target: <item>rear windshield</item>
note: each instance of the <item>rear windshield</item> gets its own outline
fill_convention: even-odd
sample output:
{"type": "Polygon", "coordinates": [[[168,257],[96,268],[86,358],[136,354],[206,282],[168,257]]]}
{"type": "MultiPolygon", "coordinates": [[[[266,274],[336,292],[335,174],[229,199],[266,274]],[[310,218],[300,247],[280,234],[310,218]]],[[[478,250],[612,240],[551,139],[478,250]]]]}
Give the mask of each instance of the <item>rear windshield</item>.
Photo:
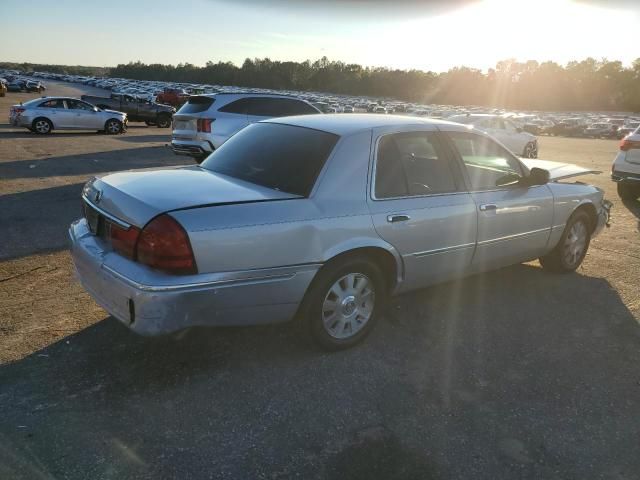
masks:
{"type": "Polygon", "coordinates": [[[198,113],[203,112],[209,109],[211,105],[215,102],[215,98],[211,97],[201,96],[192,96],[188,98],[186,103],[181,107],[177,113],[182,114],[187,114],[198,113]]]}
{"type": "Polygon", "coordinates": [[[276,190],[303,196],[308,196],[324,163],[333,149],[339,136],[325,132],[296,126],[268,123],[256,123],[242,130],[226,142],[202,163],[203,168],[276,190]]]}
{"type": "Polygon", "coordinates": [[[447,119],[449,121],[458,123],[463,124],[469,124],[474,123],[485,118],[490,118],[488,117],[476,117],[464,115],[459,115],[461,116],[454,116],[447,119]]]}

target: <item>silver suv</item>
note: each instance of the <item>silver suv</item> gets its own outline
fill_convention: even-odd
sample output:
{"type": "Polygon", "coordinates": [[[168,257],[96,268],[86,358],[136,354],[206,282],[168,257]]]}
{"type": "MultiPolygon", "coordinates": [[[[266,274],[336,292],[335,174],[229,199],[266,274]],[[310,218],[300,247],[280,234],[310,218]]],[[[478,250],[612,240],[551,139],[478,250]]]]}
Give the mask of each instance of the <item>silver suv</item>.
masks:
{"type": "Polygon", "coordinates": [[[173,127],[171,147],[175,154],[188,155],[194,157],[199,163],[233,135],[249,124],[270,118],[296,115],[317,114],[322,112],[306,101],[287,96],[268,94],[230,94],[221,93],[217,94],[191,96],[188,100],[173,117],[173,127]]]}

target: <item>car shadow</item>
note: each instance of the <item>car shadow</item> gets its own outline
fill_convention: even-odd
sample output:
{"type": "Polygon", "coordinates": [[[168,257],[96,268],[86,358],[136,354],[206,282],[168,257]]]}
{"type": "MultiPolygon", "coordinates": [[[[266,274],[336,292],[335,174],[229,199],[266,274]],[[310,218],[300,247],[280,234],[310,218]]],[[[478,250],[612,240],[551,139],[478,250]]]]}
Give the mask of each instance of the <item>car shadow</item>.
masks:
{"type": "Polygon", "coordinates": [[[80,198],[83,182],[73,184],[0,196],[0,231],[2,231],[2,242],[0,242],[0,260],[13,259],[37,253],[57,251],[68,247],[68,238],[67,229],[69,224],[82,215],[80,198]]]}
{"type": "Polygon", "coordinates": [[[125,170],[160,167],[194,165],[193,161],[187,157],[175,155],[172,151],[163,146],[152,146],[148,147],[136,148],[54,157],[49,157],[41,159],[0,162],[0,178],[5,179],[56,177],[91,174],[125,170]]]}
{"type": "Polygon", "coordinates": [[[169,143],[171,140],[171,130],[163,129],[168,132],[164,134],[144,135],[138,135],[132,136],[122,135],[115,138],[121,141],[131,143],[137,143],[160,142],[164,142],[169,143]]]}
{"type": "Polygon", "coordinates": [[[614,471],[638,471],[640,461],[633,448],[640,422],[640,404],[627,401],[637,387],[637,366],[640,362],[640,327],[608,281],[579,274],[552,276],[533,264],[519,265],[422,290],[395,300],[387,317],[362,345],[342,352],[324,353],[301,339],[296,325],[215,329],[195,328],[165,337],[141,338],[110,317],[0,369],[2,412],[0,446],[9,452],[9,473],[24,468],[63,472],[95,467],[119,476],[163,477],[179,468],[182,476],[221,467],[211,457],[221,458],[231,478],[249,478],[256,469],[271,477],[287,468],[305,478],[374,478],[382,470],[387,478],[462,478],[471,470],[483,478],[586,478],[614,471]],[[103,467],[95,466],[106,454],[110,460],[103,467]],[[385,455],[385,446],[391,446],[394,455],[385,455]]]}

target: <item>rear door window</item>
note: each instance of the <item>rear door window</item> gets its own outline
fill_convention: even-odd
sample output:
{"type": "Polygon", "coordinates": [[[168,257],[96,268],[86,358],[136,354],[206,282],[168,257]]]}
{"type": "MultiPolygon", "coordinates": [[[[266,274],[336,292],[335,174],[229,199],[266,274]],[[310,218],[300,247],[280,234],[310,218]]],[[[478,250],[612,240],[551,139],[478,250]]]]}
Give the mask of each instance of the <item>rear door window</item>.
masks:
{"type": "Polygon", "coordinates": [[[221,107],[218,111],[227,113],[240,114],[246,115],[250,104],[253,100],[253,98],[242,98],[221,107]]]}
{"type": "Polygon", "coordinates": [[[52,108],[63,109],[65,108],[64,101],[61,99],[54,99],[43,102],[37,106],[40,108],[52,108]]]}
{"type": "Polygon", "coordinates": [[[435,134],[427,132],[407,132],[383,136],[379,142],[376,164],[375,187],[375,195],[377,199],[449,193],[458,191],[452,164],[442,151],[437,141],[435,134]]]}

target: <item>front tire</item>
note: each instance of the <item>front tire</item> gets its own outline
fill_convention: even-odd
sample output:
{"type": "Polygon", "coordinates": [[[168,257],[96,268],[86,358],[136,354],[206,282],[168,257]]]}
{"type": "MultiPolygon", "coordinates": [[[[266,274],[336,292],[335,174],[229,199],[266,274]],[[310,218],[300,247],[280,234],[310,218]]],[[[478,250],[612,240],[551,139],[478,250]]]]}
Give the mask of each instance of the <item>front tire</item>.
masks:
{"type": "Polygon", "coordinates": [[[617,192],[620,198],[625,201],[632,201],[637,199],[640,195],[640,184],[632,184],[624,182],[618,182],[617,185],[617,192]]]}
{"type": "Polygon", "coordinates": [[[114,135],[122,133],[123,129],[123,127],[122,123],[118,120],[114,119],[109,119],[105,124],[105,133],[109,134],[110,135],[114,135]]]}
{"type": "Polygon", "coordinates": [[[374,327],[386,296],[384,277],[379,267],[363,257],[353,257],[344,261],[327,264],[317,275],[305,296],[299,313],[302,321],[313,340],[323,349],[334,351],[352,347],[364,339],[374,327]]]}
{"type": "Polygon", "coordinates": [[[557,246],[548,254],[539,259],[543,268],[549,271],[557,273],[570,273],[576,270],[583,261],[585,257],[590,244],[592,228],[591,220],[588,214],[583,211],[578,211],[571,216],[568,222],[557,246]]]}
{"type": "Polygon", "coordinates": [[[53,125],[51,121],[45,118],[41,117],[35,119],[32,124],[32,131],[38,134],[43,135],[50,134],[53,129],[53,125]]]}

